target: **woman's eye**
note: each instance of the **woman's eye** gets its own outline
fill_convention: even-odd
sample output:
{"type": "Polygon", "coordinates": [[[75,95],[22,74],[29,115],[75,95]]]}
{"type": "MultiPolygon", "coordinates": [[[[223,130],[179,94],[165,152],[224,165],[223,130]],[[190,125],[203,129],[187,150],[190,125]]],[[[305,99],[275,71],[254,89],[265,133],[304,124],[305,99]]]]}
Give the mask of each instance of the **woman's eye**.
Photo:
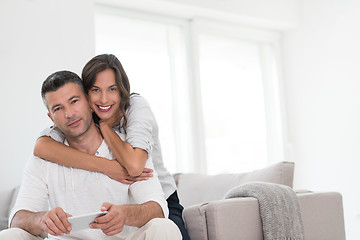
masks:
{"type": "Polygon", "coordinates": [[[111,89],[110,87],[110,91],[116,91],[118,89],[116,87],[112,87],[111,89]]]}
{"type": "Polygon", "coordinates": [[[74,100],[71,102],[72,104],[78,102],[77,98],[76,100],[74,100]]]}
{"type": "Polygon", "coordinates": [[[95,89],[95,88],[90,91],[94,92],[99,92],[99,89],[95,89]]]}

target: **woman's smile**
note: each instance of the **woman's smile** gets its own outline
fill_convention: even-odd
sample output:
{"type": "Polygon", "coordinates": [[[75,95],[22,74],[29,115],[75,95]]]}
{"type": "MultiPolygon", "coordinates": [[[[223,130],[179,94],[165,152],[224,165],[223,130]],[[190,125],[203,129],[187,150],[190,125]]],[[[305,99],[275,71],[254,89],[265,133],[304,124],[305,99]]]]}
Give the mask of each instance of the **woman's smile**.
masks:
{"type": "Polygon", "coordinates": [[[111,110],[109,109],[111,109],[113,105],[103,106],[99,105],[95,105],[98,107],[99,111],[103,112],[107,112],[111,110]]]}

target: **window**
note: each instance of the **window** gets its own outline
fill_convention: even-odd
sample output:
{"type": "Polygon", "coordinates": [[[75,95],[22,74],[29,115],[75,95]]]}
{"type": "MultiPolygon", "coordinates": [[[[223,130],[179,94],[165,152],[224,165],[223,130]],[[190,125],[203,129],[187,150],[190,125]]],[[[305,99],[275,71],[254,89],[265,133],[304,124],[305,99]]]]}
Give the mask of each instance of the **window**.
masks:
{"type": "Polygon", "coordinates": [[[113,53],[118,57],[129,77],[132,90],[144,96],[149,102],[157,119],[160,130],[160,137],[165,165],[170,172],[201,172],[213,174],[225,172],[242,172],[265,166],[276,156],[277,161],[281,160],[278,156],[282,154],[281,127],[278,98],[276,80],[276,64],[275,44],[278,37],[258,30],[252,30],[226,25],[226,27],[195,20],[169,18],[154,15],[98,6],[95,19],[96,41],[96,54],[113,53]]]}
{"type": "Polygon", "coordinates": [[[221,36],[206,34],[201,34],[199,38],[201,93],[204,118],[207,168],[207,173],[227,172],[233,169],[251,169],[255,163],[259,166],[264,166],[267,162],[267,149],[266,126],[264,100],[259,47],[258,43],[247,42],[232,38],[221,36]]]}

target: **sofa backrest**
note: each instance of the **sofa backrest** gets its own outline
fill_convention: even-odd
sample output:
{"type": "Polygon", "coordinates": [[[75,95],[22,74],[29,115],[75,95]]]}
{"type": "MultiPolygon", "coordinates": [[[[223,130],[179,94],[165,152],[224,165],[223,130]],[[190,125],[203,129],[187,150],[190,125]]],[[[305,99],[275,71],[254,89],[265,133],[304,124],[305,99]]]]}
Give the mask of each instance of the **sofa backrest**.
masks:
{"type": "Polygon", "coordinates": [[[180,202],[185,208],[197,204],[205,203],[211,201],[223,199],[226,192],[234,187],[245,183],[257,181],[268,182],[286,185],[290,187],[293,187],[294,166],[294,162],[279,162],[279,163],[271,165],[262,169],[256,170],[251,172],[235,174],[229,174],[209,175],[189,173],[183,174],[175,174],[174,178],[177,185],[180,202]]]}

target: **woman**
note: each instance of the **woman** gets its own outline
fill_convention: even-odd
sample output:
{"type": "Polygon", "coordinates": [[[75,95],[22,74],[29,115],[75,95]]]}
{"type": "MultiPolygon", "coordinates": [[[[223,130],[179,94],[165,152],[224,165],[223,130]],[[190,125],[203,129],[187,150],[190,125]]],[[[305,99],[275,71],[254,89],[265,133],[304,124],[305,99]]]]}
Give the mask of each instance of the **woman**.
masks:
{"type": "Polygon", "coordinates": [[[119,60],[113,55],[104,54],[95,57],[88,62],[83,69],[82,76],[85,91],[88,95],[90,106],[93,110],[95,122],[98,122],[101,133],[112,151],[118,163],[99,157],[87,154],[66,146],[62,144],[64,138],[61,132],[55,128],[43,133],[43,137],[39,138],[35,146],[34,155],[67,166],[101,172],[116,180],[128,184],[151,177],[152,169],[143,169],[149,154],[152,158],[169,207],[169,218],[177,224],[182,234],[184,239],[190,239],[182,219],[182,207],[179,202],[175,183],[171,175],[164,167],[159,140],[157,123],[151,110],[146,100],[138,94],[130,94],[130,85],[126,74],[119,60]],[[126,142],[122,141],[114,129],[126,133],[126,142]]]}

